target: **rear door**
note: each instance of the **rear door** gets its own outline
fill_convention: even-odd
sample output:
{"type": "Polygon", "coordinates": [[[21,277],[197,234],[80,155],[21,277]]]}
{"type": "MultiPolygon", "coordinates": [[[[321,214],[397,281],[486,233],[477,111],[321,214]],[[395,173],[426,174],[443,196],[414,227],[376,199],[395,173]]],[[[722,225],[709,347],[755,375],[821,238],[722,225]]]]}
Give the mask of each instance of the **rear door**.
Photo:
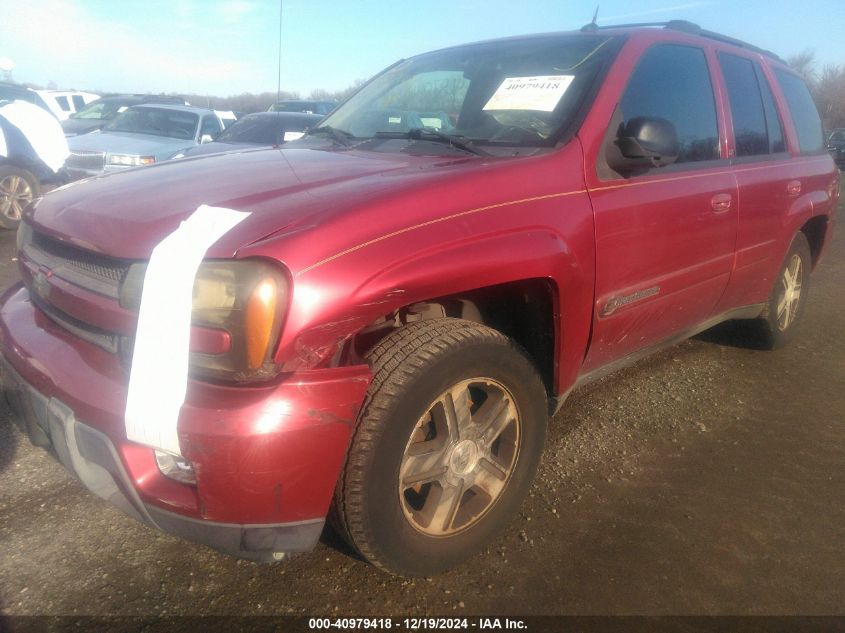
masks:
{"type": "Polygon", "coordinates": [[[712,57],[702,48],[688,44],[660,43],[652,45],[641,55],[617,101],[617,106],[605,139],[593,158],[596,170],[587,169],[586,179],[595,215],[596,247],[596,283],[593,336],[584,367],[585,373],[693,328],[711,316],[728,282],[735,250],[736,228],[736,187],[720,138],[720,117],[713,88],[712,57]],[[634,174],[619,174],[609,168],[604,158],[620,124],[637,117],[654,117],[669,120],[676,127],[681,147],[678,161],[669,167],[655,168],[634,174]]]}
{"type": "Polygon", "coordinates": [[[720,303],[720,308],[725,310],[764,301],[768,296],[772,284],[769,262],[780,258],[777,241],[783,219],[793,201],[801,195],[801,183],[786,145],[783,123],[777,109],[770,82],[758,55],[744,55],[720,51],[717,55],[719,68],[727,94],[730,114],[728,142],[728,152],[741,195],[738,204],[738,228],[736,266],[729,286],[720,303]]]}

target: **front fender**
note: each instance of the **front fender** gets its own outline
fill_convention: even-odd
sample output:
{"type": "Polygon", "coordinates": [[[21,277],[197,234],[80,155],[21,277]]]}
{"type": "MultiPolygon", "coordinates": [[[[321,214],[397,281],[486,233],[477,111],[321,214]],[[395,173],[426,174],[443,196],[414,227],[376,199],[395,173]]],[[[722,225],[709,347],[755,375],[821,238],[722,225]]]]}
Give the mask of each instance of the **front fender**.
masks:
{"type": "Polygon", "coordinates": [[[558,200],[541,201],[526,209],[519,228],[503,228],[494,232],[483,232],[484,225],[496,225],[496,218],[455,219],[445,225],[425,227],[338,258],[294,278],[292,303],[276,358],[285,371],[318,366],[334,355],[347,340],[369,324],[403,307],[430,299],[527,279],[548,279],[557,290],[554,321],[558,331],[556,338],[557,383],[572,384],[583,356],[589,332],[594,276],[594,247],[591,210],[585,196],[582,200],[567,199],[564,214],[558,200]],[[560,226],[529,222],[532,216],[544,216],[562,219],[560,226]],[[562,329],[567,333],[565,347],[559,334],[562,329]]]}

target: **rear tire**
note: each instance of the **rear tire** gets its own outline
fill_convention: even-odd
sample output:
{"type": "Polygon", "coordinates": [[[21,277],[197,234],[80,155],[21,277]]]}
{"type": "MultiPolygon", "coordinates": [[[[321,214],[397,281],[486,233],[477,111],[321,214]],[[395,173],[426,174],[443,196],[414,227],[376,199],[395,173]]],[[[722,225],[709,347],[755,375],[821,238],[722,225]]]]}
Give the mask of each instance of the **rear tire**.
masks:
{"type": "Polygon", "coordinates": [[[454,319],[437,319],[412,323],[387,336],[367,355],[375,374],[351,443],[345,467],[336,489],[333,517],[339,531],[366,560],[391,573],[409,576],[427,576],[440,573],[478,552],[515,515],[527,493],[540,460],[546,431],[548,403],[542,380],[529,358],[515,343],[497,331],[475,323],[454,319]]]}
{"type": "Polygon", "coordinates": [[[37,178],[30,172],[24,169],[8,165],[0,166],[0,229],[15,230],[19,224],[24,208],[41,193],[37,178]]]}
{"type": "Polygon", "coordinates": [[[768,349],[777,349],[786,345],[794,336],[805,311],[810,283],[810,273],[812,266],[812,256],[808,241],[803,232],[798,232],[793,239],[783,264],[776,279],[765,309],[759,320],[764,346],[768,349]]]}

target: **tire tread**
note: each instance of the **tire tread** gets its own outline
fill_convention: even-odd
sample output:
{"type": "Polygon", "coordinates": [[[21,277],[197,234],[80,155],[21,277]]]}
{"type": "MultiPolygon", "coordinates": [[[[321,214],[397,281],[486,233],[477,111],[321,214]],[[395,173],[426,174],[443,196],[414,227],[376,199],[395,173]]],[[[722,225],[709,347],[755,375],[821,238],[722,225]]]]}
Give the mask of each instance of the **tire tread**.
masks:
{"type": "Polygon", "coordinates": [[[378,549],[363,517],[364,499],[366,495],[365,474],[384,428],[385,413],[393,408],[403,394],[405,386],[413,382],[434,360],[438,354],[471,343],[486,342],[512,347],[524,355],[522,349],[497,330],[473,322],[450,318],[444,318],[411,323],[386,336],[365,355],[373,370],[373,379],[363,404],[336,490],[333,507],[333,522],[347,542],[364,558],[381,569],[389,572],[381,562],[378,549]]]}

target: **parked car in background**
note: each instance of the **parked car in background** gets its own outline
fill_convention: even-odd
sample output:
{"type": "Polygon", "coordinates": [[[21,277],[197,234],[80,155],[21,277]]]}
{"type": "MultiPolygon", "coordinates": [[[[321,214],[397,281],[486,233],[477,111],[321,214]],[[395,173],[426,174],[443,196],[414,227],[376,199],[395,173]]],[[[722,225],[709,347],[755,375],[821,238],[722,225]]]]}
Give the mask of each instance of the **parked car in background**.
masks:
{"type": "Polygon", "coordinates": [[[166,160],[178,152],[203,143],[210,143],[225,128],[216,111],[189,106],[158,104],[145,104],[132,107],[121,113],[106,125],[102,130],[69,138],[68,143],[71,153],[66,163],[66,169],[71,180],[147,165],[166,160]]]}
{"type": "Polygon", "coordinates": [[[27,87],[9,82],[0,81],[0,101],[12,101],[19,100],[28,102],[33,104],[56,116],[53,112],[41,97],[38,92],[27,87]]]}
{"type": "MultiPolygon", "coordinates": [[[[541,461],[549,419],[574,389],[727,319],[747,319],[759,329],[758,346],[782,347],[799,332],[814,271],[832,234],[840,184],[810,92],[799,75],[773,54],[686,22],[672,21],[663,28],[588,26],[578,32],[521,36],[442,49],[401,61],[379,74],[304,137],[281,148],[174,161],[83,183],[46,195],[20,223],[18,261],[22,281],[0,298],[0,340],[5,384],[19,424],[97,494],[145,523],[242,557],[270,562],[316,545],[330,510],[337,530],[363,558],[396,575],[435,575],[479,552],[517,515],[541,461]],[[436,113],[459,113],[448,132],[436,113]],[[159,415],[163,393],[172,405],[159,415]]],[[[812,349],[790,355],[811,359],[812,349]]]]}
{"type": "Polygon", "coordinates": [[[234,111],[230,111],[214,110],[215,113],[221,121],[225,129],[229,127],[237,121],[239,117],[234,111]]]}
{"type": "Polygon", "coordinates": [[[43,185],[62,183],[67,179],[63,167],[68,151],[67,144],[57,120],[49,111],[27,100],[17,99],[9,101],[0,99],[0,229],[15,229],[19,224],[23,211],[30,202],[39,196],[43,185]]]}
{"type": "Polygon", "coordinates": [[[283,100],[275,103],[267,110],[270,112],[298,112],[312,114],[326,115],[337,105],[336,101],[293,100],[283,100]]]}
{"type": "Polygon", "coordinates": [[[828,137],[827,145],[829,152],[840,169],[845,169],[845,128],[835,128],[828,137]]]}
{"type": "Polygon", "coordinates": [[[75,91],[47,90],[36,90],[36,91],[59,121],[64,121],[72,114],[85,107],[85,105],[100,98],[100,95],[85,92],[75,91]]]}
{"type": "Polygon", "coordinates": [[[192,147],[176,154],[173,158],[193,157],[261,146],[281,145],[286,142],[300,138],[306,130],[322,120],[323,116],[300,113],[272,112],[263,112],[246,115],[221,133],[214,142],[192,147]]]}
{"type": "Polygon", "coordinates": [[[100,129],[122,112],[135,105],[152,103],[163,104],[190,105],[185,99],[177,96],[130,94],[123,95],[108,95],[91,102],[61,122],[65,135],[69,137],[88,133],[100,129]]]}

